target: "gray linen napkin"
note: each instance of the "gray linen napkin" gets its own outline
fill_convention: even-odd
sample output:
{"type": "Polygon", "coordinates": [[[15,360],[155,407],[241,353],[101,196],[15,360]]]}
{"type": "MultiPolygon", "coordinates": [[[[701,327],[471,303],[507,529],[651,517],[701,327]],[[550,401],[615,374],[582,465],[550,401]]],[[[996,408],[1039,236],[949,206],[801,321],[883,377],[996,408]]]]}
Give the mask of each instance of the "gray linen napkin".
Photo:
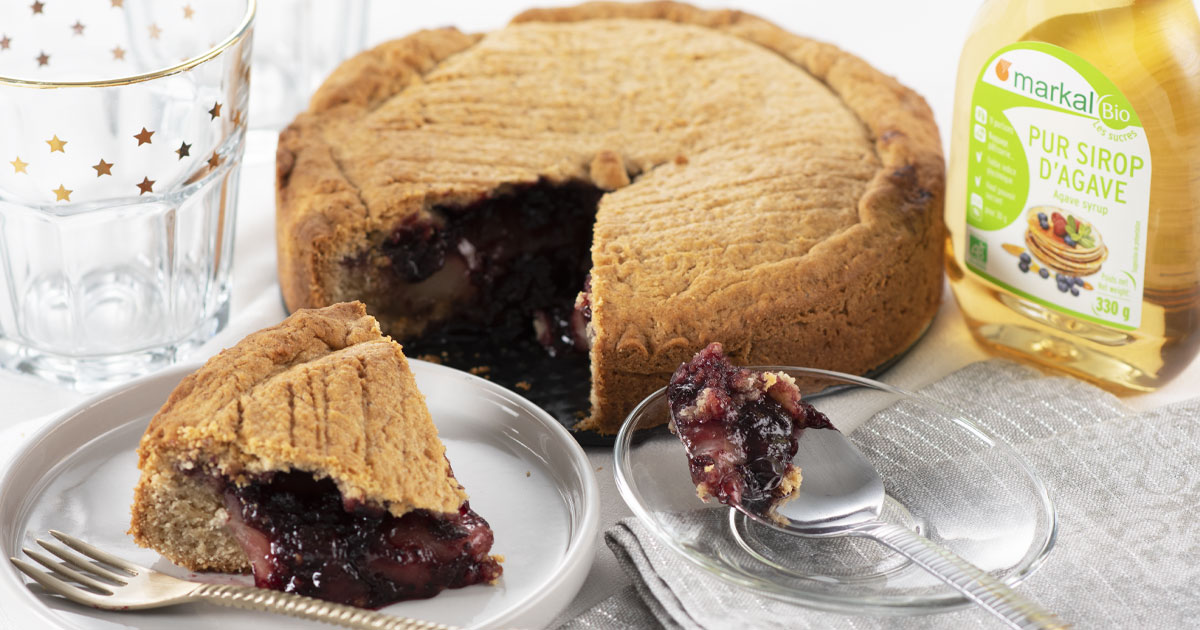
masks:
{"type": "MultiPolygon", "coordinates": [[[[1042,476],[1058,509],[1059,539],[1044,565],[1019,588],[1079,628],[1176,628],[1200,625],[1200,442],[1200,398],[1136,414],[1107,392],[1071,378],[1045,378],[1040,372],[1006,361],[993,360],[970,365],[922,391],[958,411],[1019,451],[1042,476]]],[[[974,608],[938,615],[898,618],[841,615],[802,608],[728,585],[698,569],[659,542],[639,521],[630,517],[606,532],[606,541],[634,584],[562,626],[564,630],[658,627],[696,629],[765,628],[994,628],[1002,625],[984,611],[974,608]]],[[[919,449],[920,445],[906,439],[900,423],[871,421],[866,439],[884,449],[889,442],[919,449]]]]}

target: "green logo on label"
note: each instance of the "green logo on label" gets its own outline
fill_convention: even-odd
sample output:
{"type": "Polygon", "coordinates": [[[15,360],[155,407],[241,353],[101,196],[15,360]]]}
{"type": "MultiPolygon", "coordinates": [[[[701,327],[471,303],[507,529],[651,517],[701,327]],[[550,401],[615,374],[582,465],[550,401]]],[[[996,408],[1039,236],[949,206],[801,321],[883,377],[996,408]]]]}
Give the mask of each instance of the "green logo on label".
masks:
{"type": "Polygon", "coordinates": [[[987,243],[973,235],[970,235],[969,239],[968,258],[968,262],[974,266],[985,267],[987,260],[987,243]]]}
{"type": "Polygon", "coordinates": [[[1030,75],[1014,70],[1012,74],[1013,80],[1013,87],[1017,90],[1035,96],[1040,99],[1054,103],[1058,106],[1095,116],[1096,91],[1090,90],[1086,93],[1072,91],[1062,82],[1051,83],[1037,79],[1030,75]]]}
{"type": "Polygon", "coordinates": [[[1119,130],[1140,123],[1130,103],[1108,78],[1068,51],[1050,51],[1052,46],[1038,42],[1030,42],[1011,46],[1002,50],[995,58],[993,68],[997,79],[1014,93],[1024,94],[1049,105],[1076,112],[1098,120],[1110,129],[1119,130]],[[1078,89],[1061,80],[1045,80],[1036,69],[1020,67],[1011,60],[1001,56],[1005,51],[1017,48],[1043,50],[1060,58],[1074,68],[1088,84],[1088,89],[1078,89]]]}
{"type": "Polygon", "coordinates": [[[1098,103],[1099,107],[1098,118],[1108,127],[1114,130],[1123,129],[1131,124],[1133,119],[1131,106],[1122,95],[1109,94],[1100,98],[1098,103]]]}

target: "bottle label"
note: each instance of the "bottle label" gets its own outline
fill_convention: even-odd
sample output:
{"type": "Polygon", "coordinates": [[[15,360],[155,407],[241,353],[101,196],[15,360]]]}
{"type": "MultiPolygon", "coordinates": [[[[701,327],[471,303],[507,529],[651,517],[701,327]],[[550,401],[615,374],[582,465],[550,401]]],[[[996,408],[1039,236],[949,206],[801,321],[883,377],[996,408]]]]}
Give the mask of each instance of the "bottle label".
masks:
{"type": "Polygon", "coordinates": [[[1000,49],[983,67],[973,91],[967,177],[965,264],[970,271],[1011,292],[1072,317],[1131,331],[1140,325],[1152,161],[1145,131],[1135,110],[1114,83],[1084,59],[1063,48],[1040,42],[1023,42],[1000,49]]]}

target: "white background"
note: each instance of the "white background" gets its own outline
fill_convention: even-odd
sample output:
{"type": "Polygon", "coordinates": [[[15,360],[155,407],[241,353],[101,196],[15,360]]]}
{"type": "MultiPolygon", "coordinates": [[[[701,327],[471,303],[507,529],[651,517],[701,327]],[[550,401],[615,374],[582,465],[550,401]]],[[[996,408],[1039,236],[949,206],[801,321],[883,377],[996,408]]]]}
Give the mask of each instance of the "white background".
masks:
{"type": "MultiPolygon", "coordinates": [[[[958,0],[891,1],[843,0],[763,1],[751,2],[696,2],[701,6],[717,8],[734,6],[776,22],[792,31],[834,43],[858,55],[922,94],[931,105],[945,141],[948,136],[958,55],[977,3],[958,0]]],[[[258,328],[278,322],[284,315],[275,278],[273,170],[273,145],[261,136],[248,148],[242,181],[235,251],[232,315],[229,327],[193,358],[204,358],[258,328]]],[[[466,31],[489,30],[503,25],[512,15],[530,6],[527,2],[500,0],[471,2],[374,0],[367,42],[372,44],[422,28],[454,25],[466,31]]],[[[918,388],[970,362],[987,357],[968,334],[948,289],[941,309],[930,332],[907,357],[881,379],[901,387],[918,388]]],[[[0,373],[0,398],[4,412],[0,417],[0,460],[26,435],[53,415],[83,399],[79,394],[23,376],[0,373]]],[[[597,560],[587,584],[566,614],[577,614],[628,582],[603,544],[598,541],[597,560]]],[[[611,456],[605,448],[589,451],[602,490],[602,529],[630,514],[615,491],[611,475],[611,456]]],[[[1127,398],[1126,403],[1140,409],[1196,395],[1200,387],[1200,361],[1194,361],[1187,371],[1166,388],[1154,394],[1127,398]]],[[[542,2],[542,6],[574,3],[542,2]]]]}

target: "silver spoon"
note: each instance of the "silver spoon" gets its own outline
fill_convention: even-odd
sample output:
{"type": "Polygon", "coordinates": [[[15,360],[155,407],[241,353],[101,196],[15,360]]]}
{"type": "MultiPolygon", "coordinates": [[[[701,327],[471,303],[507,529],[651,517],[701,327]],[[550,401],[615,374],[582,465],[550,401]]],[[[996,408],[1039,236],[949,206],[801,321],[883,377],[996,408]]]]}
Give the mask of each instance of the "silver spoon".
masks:
{"type": "Polygon", "coordinates": [[[782,523],[740,507],[741,511],[756,522],[788,534],[811,537],[856,536],[874,539],[906,557],[1013,627],[1023,629],[1062,629],[1070,626],[1038,604],[1013,590],[978,567],[909,529],[885,522],[879,519],[885,495],[882,479],[872,465],[840,430],[808,428],[802,432],[795,461],[802,465],[803,481],[795,496],[775,511],[783,519],[782,523]]]}

